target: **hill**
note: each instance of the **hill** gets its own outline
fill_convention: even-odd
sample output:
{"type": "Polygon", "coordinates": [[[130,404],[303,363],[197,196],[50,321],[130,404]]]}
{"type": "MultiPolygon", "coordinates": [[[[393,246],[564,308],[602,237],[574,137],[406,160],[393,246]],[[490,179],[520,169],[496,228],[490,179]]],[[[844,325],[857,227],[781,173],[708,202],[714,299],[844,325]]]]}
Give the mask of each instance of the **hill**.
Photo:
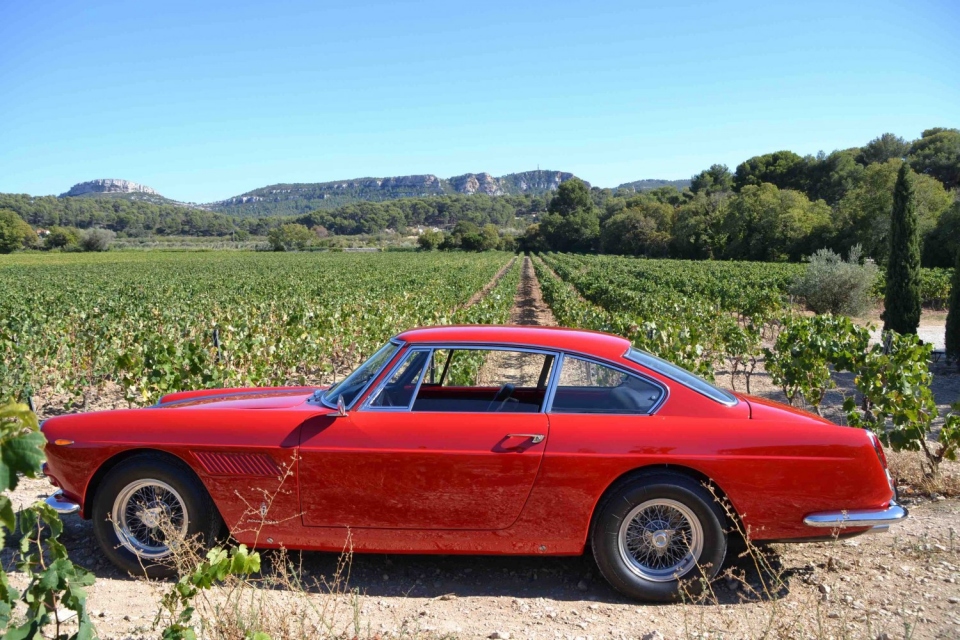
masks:
{"type": "Polygon", "coordinates": [[[165,197],[150,187],[134,182],[120,179],[97,179],[85,182],[77,183],[66,192],[60,194],[59,198],[73,198],[120,199],[135,202],[146,202],[159,205],[169,205],[193,208],[202,208],[192,203],[185,203],[165,197]]]}
{"type": "Polygon", "coordinates": [[[666,186],[672,186],[679,190],[690,187],[691,183],[690,179],[672,180],[648,179],[644,179],[618,185],[617,189],[636,192],[647,191],[666,186]]]}
{"type": "Polygon", "coordinates": [[[482,194],[490,196],[511,195],[542,195],[556,189],[559,184],[574,177],[573,173],[544,170],[536,170],[495,177],[488,173],[471,173],[444,179],[431,174],[378,178],[363,178],[330,182],[278,184],[262,187],[228,199],[203,205],[207,209],[240,216],[298,215],[318,210],[331,210],[356,202],[379,202],[415,197],[482,194]]]}

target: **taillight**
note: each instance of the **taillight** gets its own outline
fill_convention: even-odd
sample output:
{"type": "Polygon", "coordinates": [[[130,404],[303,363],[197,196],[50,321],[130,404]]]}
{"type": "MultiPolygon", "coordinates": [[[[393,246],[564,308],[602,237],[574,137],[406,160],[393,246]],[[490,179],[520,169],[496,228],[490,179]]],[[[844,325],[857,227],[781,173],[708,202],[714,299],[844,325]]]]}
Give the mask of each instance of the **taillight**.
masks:
{"type": "Polygon", "coordinates": [[[876,435],[872,431],[867,431],[869,436],[872,441],[875,451],[880,461],[883,468],[886,469],[888,468],[888,463],[881,443],[876,435]]]}
{"type": "Polygon", "coordinates": [[[873,444],[873,447],[884,472],[891,492],[896,497],[897,495],[896,488],[896,484],[889,471],[888,464],[882,445],[877,436],[872,431],[867,431],[869,437],[873,444]]]}

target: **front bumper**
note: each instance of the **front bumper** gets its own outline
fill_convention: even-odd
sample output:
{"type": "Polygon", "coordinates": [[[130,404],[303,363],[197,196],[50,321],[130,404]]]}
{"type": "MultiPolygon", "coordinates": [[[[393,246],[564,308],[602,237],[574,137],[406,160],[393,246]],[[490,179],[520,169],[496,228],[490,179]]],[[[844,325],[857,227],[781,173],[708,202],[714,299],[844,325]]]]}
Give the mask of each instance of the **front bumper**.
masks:
{"type": "Polygon", "coordinates": [[[60,489],[46,499],[45,503],[56,511],[59,515],[67,515],[77,513],[80,509],[80,505],[76,502],[66,497],[60,489]]]}
{"type": "Polygon", "coordinates": [[[891,500],[888,507],[884,509],[862,510],[847,510],[815,513],[804,517],[804,524],[811,527],[836,529],[843,528],[858,528],[869,527],[871,531],[884,531],[891,525],[906,519],[908,515],[908,510],[891,500]]]}

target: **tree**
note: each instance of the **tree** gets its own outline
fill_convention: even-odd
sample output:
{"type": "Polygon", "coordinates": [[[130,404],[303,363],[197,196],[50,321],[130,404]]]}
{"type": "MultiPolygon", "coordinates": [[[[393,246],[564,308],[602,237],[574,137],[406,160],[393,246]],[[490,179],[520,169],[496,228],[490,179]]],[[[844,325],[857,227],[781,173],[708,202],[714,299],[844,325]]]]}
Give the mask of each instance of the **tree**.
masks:
{"type": "Polygon", "coordinates": [[[721,255],[726,243],[726,236],[724,229],[732,198],[729,193],[724,192],[708,195],[700,191],[690,201],[677,208],[672,235],[672,251],[677,257],[693,259],[712,259],[721,255]]]}
{"type": "Polygon", "coordinates": [[[770,183],[782,189],[804,190],[806,181],[805,176],[806,164],[803,158],[794,152],[784,150],[768,154],[753,157],[737,166],[734,177],[734,189],[740,191],[746,186],[751,185],[758,186],[763,183],[770,183]]]}
{"type": "Polygon", "coordinates": [[[960,256],[960,200],[958,200],[945,212],[939,218],[935,226],[923,239],[922,265],[928,267],[951,268],[957,256],[960,256]]]}
{"type": "Polygon", "coordinates": [[[69,227],[53,226],[50,230],[44,241],[44,247],[51,249],[55,248],[66,249],[78,248],[81,240],[81,234],[77,229],[69,227]]]}
{"type": "Polygon", "coordinates": [[[478,232],[470,232],[460,236],[460,248],[466,251],[484,251],[485,241],[483,235],[478,232]]]}
{"type": "Polygon", "coordinates": [[[667,254],[671,237],[669,232],[660,229],[656,220],[652,217],[644,214],[641,209],[630,208],[614,216],[605,222],[601,234],[601,245],[603,253],[657,257],[661,257],[667,254]]]}
{"type": "Polygon", "coordinates": [[[885,133],[872,140],[859,150],[856,156],[856,161],[863,166],[875,163],[884,163],[891,159],[904,159],[910,151],[911,145],[902,138],[891,133],[885,133]]]}
{"type": "Polygon", "coordinates": [[[268,234],[268,241],[275,252],[276,251],[303,250],[312,243],[316,236],[312,231],[302,224],[291,223],[287,223],[273,229],[268,234]]]}
{"type": "Polygon", "coordinates": [[[921,309],[920,278],[920,241],[913,184],[915,175],[907,164],[903,163],[900,168],[894,189],[890,236],[890,250],[887,272],[885,307],[883,314],[884,330],[892,330],[902,334],[916,334],[920,319],[921,309]]]}
{"type": "Polygon", "coordinates": [[[438,249],[444,240],[444,234],[439,231],[434,231],[427,229],[417,238],[418,245],[421,250],[430,251],[438,249]]]}
{"type": "Polygon", "coordinates": [[[812,252],[811,243],[815,233],[829,226],[831,210],[823,201],[812,202],[801,192],[788,189],[779,189],[773,184],[765,183],[759,186],[747,185],[732,201],[724,229],[727,236],[725,256],[734,259],[773,261],[796,260],[812,252]]]}
{"type": "Polygon", "coordinates": [[[865,168],[856,162],[857,148],[832,152],[828,155],[820,153],[815,157],[807,159],[805,192],[810,200],[822,199],[830,205],[834,205],[849,191],[861,182],[865,168]]]}
{"type": "Polygon", "coordinates": [[[495,225],[487,223],[482,229],[481,234],[483,238],[483,246],[482,250],[493,250],[497,249],[500,243],[500,237],[499,230],[495,225]]]}
{"type": "MultiPolygon", "coordinates": [[[[883,163],[871,164],[865,168],[860,183],[846,194],[837,205],[837,247],[847,250],[855,244],[861,244],[865,254],[882,264],[886,264],[890,243],[889,234],[891,227],[890,219],[893,208],[894,188],[902,161],[893,159],[883,163]]],[[[912,175],[914,203],[921,239],[933,231],[942,215],[951,205],[953,198],[938,180],[924,175],[912,175]]]]}
{"type": "Polygon", "coordinates": [[[690,190],[694,193],[704,192],[708,194],[718,192],[732,191],[734,179],[726,164],[714,164],[710,168],[699,173],[691,178],[691,183],[690,190]]]}
{"type": "Polygon", "coordinates": [[[530,224],[518,240],[518,247],[520,251],[533,253],[549,251],[547,243],[541,232],[539,224],[530,224]]]}
{"type": "Polygon", "coordinates": [[[544,214],[541,220],[539,229],[550,249],[557,251],[590,251],[594,249],[599,235],[599,218],[588,187],[583,181],[573,178],[560,184],[548,208],[548,213],[544,214]]]}
{"type": "Polygon", "coordinates": [[[947,190],[960,186],[960,129],[935,128],[924,131],[921,138],[913,143],[910,152],[909,161],[913,169],[919,173],[931,176],[939,180],[947,190]]]}
{"type": "Polygon", "coordinates": [[[0,209],[0,253],[9,253],[35,244],[37,236],[31,227],[18,215],[14,211],[6,209],[0,209]]]}
{"type": "Polygon", "coordinates": [[[955,360],[960,369],[960,252],[958,252],[954,268],[952,280],[948,315],[946,321],[945,342],[946,352],[949,357],[955,360]]]}

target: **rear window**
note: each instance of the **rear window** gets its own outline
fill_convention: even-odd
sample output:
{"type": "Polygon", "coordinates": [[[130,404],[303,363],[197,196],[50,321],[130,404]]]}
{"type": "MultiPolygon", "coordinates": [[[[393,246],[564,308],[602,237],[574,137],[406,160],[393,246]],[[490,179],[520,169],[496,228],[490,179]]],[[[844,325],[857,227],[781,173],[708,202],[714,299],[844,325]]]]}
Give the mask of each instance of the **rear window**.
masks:
{"type": "Polygon", "coordinates": [[[631,348],[624,357],[687,387],[721,404],[732,406],[738,403],[737,397],[725,390],[716,387],[705,380],[674,364],[639,349],[631,348]]]}

